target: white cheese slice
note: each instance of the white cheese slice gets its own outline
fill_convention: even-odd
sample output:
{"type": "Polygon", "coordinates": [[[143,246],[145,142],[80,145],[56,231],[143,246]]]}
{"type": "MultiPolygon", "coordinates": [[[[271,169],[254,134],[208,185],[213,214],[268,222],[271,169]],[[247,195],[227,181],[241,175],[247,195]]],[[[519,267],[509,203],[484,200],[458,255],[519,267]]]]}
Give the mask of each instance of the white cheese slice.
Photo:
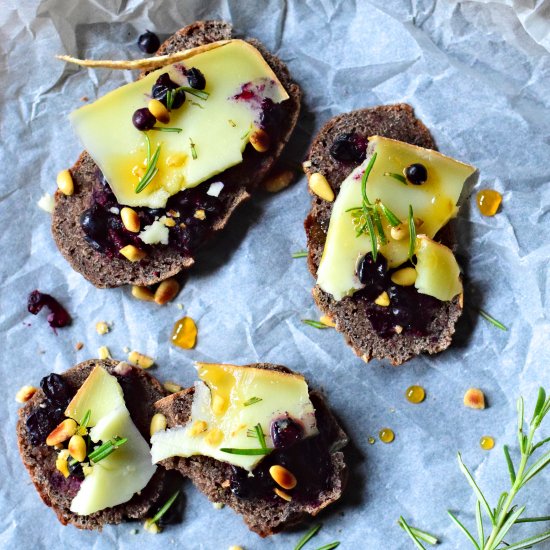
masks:
{"type": "MultiPolygon", "coordinates": [[[[410,204],[413,208],[414,217],[423,220],[420,231],[431,238],[458,212],[457,207],[465,182],[476,174],[475,168],[434,151],[378,136],[370,137],[367,159],[347,177],[342,184],[332,210],[325,246],[317,274],[317,285],[338,300],[350,295],[362,287],[356,275],[356,265],[359,258],[372,251],[371,238],[364,233],[357,237],[350,209],[362,205],[361,180],[372,154],[378,155],[367,180],[366,190],[370,203],[379,200],[403,222],[407,222],[410,204]],[[428,178],[422,185],[404,184],[385,174],[390,173],[402,174],[404,169],[412,163],[421,163],[427,168],[428,178]]],[[[385,217],[380,216],[388,244],[379,244],[379,251],[386,258],[389,268],[397,267],[408,260],[409,239],[394,240],[390,233],[391,226],[385,217]]]]}
{"type": "Polygon", "coordinates": [[[152,437],[152,458],[154,463],[173,456],[189,457],[195,455],[208,456],[251,471],[269,451],[262,455],[242,455],[223,452],[222,448],[259,449],[261,445],[255,434],[255,426],[260,426],[265,436],[266,447],[271,450],[274,446],[270,433],[270,427],[273,420],[288,416],[302,425],[305,438],[317,434],[315,411],[309,397],[307,384],[302,376],[255,368],[213,364],[198,364],[198,373],[202,381],[196,383],[190,418],[186,424],[156,433],[152,437]]]}
{"type": "Polygon", "coordinates": [[[157,467],[151,464],[149,445],[134,424],[126,407],[122,389],[116,378],[99,366],[94,368],[65,411],[65,415],[81,422],[88,410],[92,412],[88,424],[91,428],[89,434],[93,442],[105,442],[116,436],[129,440],[102,460],[92,466],[92,470],[84,479],[77,494],[72,501],[70,510],[80,515],[87,515],[126,502],[145,487],[155,472],[157,467]]]}
{"type": "Polygon", "coordinates": [[[104,174],[119,203],[132,206],[164,207],[168,198],[182,189],[194,186],[242,161],[242,155],[253,127],[258,124],[262,98],[270,98],[275,104],[286,100],[289,96],[259,51],[243,40],[233,40],[225,45],[199,53],[182,63],[170,65],[152,72],[142,79],[119,88],[70,114],[70,120],[80,140],[104,174]],[[135,191],[146,165],[147,152],[145,134],[137,130],[132,123],[132,115],[138,109],[147,107],[153,85],[160,75],[168,73],[173,81],[182,86],[189,86],[182,68],[198,68],[205,75],[207,97],[206,101],[187,93],[185,103],[180,108],[172,110],[169,123],[161,126],[181,128],[181,133],[148,131],[152,153],[161,145],[161,150],[157,165],[158,173],[147,187],[137,195],[135,191]],[[234,98],[243,91],[243,85],[253,96],[246,101],[234,98]]]}

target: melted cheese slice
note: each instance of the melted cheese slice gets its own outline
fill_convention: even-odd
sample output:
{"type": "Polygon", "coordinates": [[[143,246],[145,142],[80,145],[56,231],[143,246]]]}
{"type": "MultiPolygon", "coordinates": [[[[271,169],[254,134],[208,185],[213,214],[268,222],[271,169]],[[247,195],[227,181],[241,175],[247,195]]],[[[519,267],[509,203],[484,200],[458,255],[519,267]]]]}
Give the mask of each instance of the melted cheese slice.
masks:
{"type": "MultiPolygon", "coordinates": [[[[371,204],[379,200],[403,222],[407,223],[410,204],[413,208],[414,217],[424,221],[418,231],[432,238],[458,211],[457,206],[466,181],[477,173],[475,168],[434,151],[390,139],[375,136],[370,138],[367,159],[350,174],[342,184],[332,210],[325,246],[317,275],[317,284],[337,300],[351,295],[362,286],[356,275],[357,260],[372,250],[371,238],[364,233],[357,237],[350,209],[362,205],[361,179],[372,155],[377,154],[376,160],[367,180],[366,191],[371,204]],[[422,185],[404,184],[385,174],[390,173],[402,174],[404,169],[412,163],[421,163],[427,168],[428,178],[422,185]]],[[[390,235],[391,226],[385,217],[381,216],[387,243],[379,245],[379,252],[386,258],[389,268],[397,267],[408,260],[409,239],[395,240],[390,235]]]]}
{"type": "Polygon", "coordinates": [[[251,471],[269,452],[262,455],[242,455],[223,452],[222,448],[251,449],[262,448],[255,434],[255,426],[260,426],[265,436],[266,447],[271,450],[274,446],[270,433],[271,422],[279,418],[288,416],[302,424],[305,438],[317,434],[315,412],[309,397],[307,384],[302,376],[263,369],[228,365],[199,363],[197,367],[201,381],[196,383],[190,417],[187,424],[156,433],[151,437],[153,463],[174,456],[188,457],[195,455],[208,456],[251,471]]]}
{"type": "Polygon", "coordinates": [[[168,198],[183,189],[193,187],[239,163],[252,130],[259,122],[262,98],[269,98],[276,104],[290,97],[257,49],[243,40],[233,40],[223,46],[213,43],[211,49],[204,51],[204,46],[184,63],[178,63],[161,68],[139,80],[116,89],[91,104],[82,107],[71,114],[70,119],[77,135],[104,175],[120,204],[132,206],[164,207],[168,198]],[[161,146],[157,167],[158,173],[147,187],[137,195],[135,191],[147,163],[147,143],[143,132],[137,130],[132,123],[133,112],[148,105],[153,85],[161,74],[168,73],[173,81],[181,86],[189,86],[183,70],[192,67],[199,69],[205,77],[208,97],[205,101],[186,92],[186,102],[179,108],[172,110],[169,123],[155,126],[182,128],[180,134],[148,130],[152,154],[161,146]],[[251,96],[247,101],[234,98],[243,91],[243,85],[251,96]]]}
{"type": "Polygon", "coordinates": [[[126,443],[117,449],[107,457],[92,466],[92,470],[84,479],[77,494],[71,502],[70,510],[79,515],[87,515],[129,501],[133,495],[143,489],[156,471],[156,466],[151,464],[149,445],[134,424],[125,405],[122,389],[116,378],[101,367],[95,367],[67,408],[65,414],[80,422],[89,409],[91,412],[89,424],[91,428],[89,434],[93,443],[105,442],[116,436],[129,439],[126,443]]]}

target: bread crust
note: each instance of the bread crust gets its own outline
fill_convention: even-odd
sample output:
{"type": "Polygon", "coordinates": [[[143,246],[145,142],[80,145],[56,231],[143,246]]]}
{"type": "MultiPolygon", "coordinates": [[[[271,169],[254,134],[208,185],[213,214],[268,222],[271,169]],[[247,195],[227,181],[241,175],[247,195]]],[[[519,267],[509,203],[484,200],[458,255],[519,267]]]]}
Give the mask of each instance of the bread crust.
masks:
{"type": "MultiPolygon", "coordinates": [[[[57,247],[74,270],[80,273],[97,288],[109,288],[130,284],[144,286],[154,284],[173,276],[194,264],[194,257],[183,255],[172,247],[156,246],[146,259],[139,262],[130,262],[121,257],[110,258],[92,248],[86,240],[80,225],[80,214],[90,206],[92,198],[92,184],[97,175],[97,166],[85,150],[70,171],[73,178],[75,190],[72,196],[66,196],[57,190],[55,194],[55,204],[52,220],[52,231],[57,247]]],[[[211,236],[223,229],[238,206],[248,200],[279,158],[294,129],[300,112],[301,90],[291,79],[287,68],[281,60],[267,51],[261,43],[254,39],[246,40],[259,50],[289,94],[289,99],[283,103],[285,118],[279,139],[271,148],[268,154],[259,155],[247,148],[243,157],[243,162],[219,175],[215,179],[222,179],[231,192],[222,194],[223,207],[221,213],[213,222],[211,236]]],[[[166,54],[216,41],[234,38],[231,25],[222,21],[199,21],[179,30],[160,46],[157,54],[166,54]]],[[[140,77],[147,73],[142,72],[140,77]]]]}
{"type": "MultiPolygon", "coordinates": [[[[26,424],[27,418],[45,402],[45,395],[40,388],[35,394],[18,412],[19,416],[16,429],[19,452],[33,483],[43,502],[53,510],[62,524],[71,524],[80,529],[99,530],[106,524],[117,524],[127,519],[138,519],[145,518],[165,494],[166,473],[162,468],[158,469],[145,488],[128,502],[85,516],[80,516],[70,511],[70,504],[74,496],[68,495],[76,490],[55,467],[57,453],[53,447],[32,444],[26,424]]],[[[84,382],[95,366],[101,366],[114,375],[122,382],[127,407],[135,424],[147,441],[149,440],[149,426],[153,413],[153,403],[168,394],[157,380],[141,369],[128,365],[128,374],[119,375],[114,368],[120,363],[112,360],[89,360],[78,364],[61,375],[66,382],[76,391],[84,382]],[[133,396],[127,395],[131,388],[133,396]]]]}
{"type": "MultiPolygon", "coordinates": [[[[462,312],[458,296],[449,302],[442,302],[425,336],[415,336],[404,333],[385,338],[378,335],[364,311],[358,307],[358,302],[353,296],[337,301],[316,284],[312,292],[314,301],[323,313],[331,317],[336,324],[336,330],[342,333],[346,341],[357,355],[367,362],[373,358],[389,360],[393,365],[399,365],[424,351],[431,354],[445,350],[451,343],[456,323],[462,312]]],[[[356,132],[365,137],[377,135],[398,140],[429,149],[438,149],[428,129],[414,114],[413,108],[405,103],[358,110],[337,116],[328,121],[319,132],[311,145],[305,170],[308,177],[315,172],[323,173],[337,196],[341,184],[357,164],[341,163],[332,158],[329,151],[335,137],[345,133],[356,132]]],[[[308,242],[308,268],[315,279],[323,250],[333,204],[323,200],[312,194],[311,208],[304,223],[308,242]]],[[[453,247],[454,240],[447,226],[439,233],[447,246],[453,247]]]]}
{"type": "MultiPolygon", "coordinates": [[[[241,499],[235,496],[225,482],[229,479],[231,472],[231,465],[209,457],[195,456],[187,458],[173,457],[159,463],[168,470],[176,470],[184,476],[189,478],[194,484],[209,500],[227,505],[241,515],[248,527],[262,537],[266,537],[304,521],[307,517],[317,515],[320,511],[340,498],[345,487],[348,473],[342,449],[348,442],[348,438],[327,406],[323,396],[317,392],[309,392],[316,411],[316,417],[322,417],[322,423],[329,432],[334,443],[331,453],[332,465],[332,473],[329,489],[320,494],[317,502],[305,505],[293,501],[287,502],[281,499],[270,501],[261,498],[241,499]]],[[[193,399],[194,389],[190,388],[158,401],[155,405],[155,410],[167,416],[168,428],[183,424],[188,420],[193,399]]],[[[293,372],[285,367],[266,363],[245,365],[245,366],[285,372],[293,372]]]]}

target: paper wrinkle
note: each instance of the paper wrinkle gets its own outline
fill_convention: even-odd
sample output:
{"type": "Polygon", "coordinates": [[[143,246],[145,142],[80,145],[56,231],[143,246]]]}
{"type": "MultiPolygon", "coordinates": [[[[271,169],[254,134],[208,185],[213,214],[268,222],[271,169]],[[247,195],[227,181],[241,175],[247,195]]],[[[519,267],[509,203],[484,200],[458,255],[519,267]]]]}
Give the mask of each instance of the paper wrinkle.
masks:
{"type": "MultiPolygon", "coordinates": [[[[539,384],[547,384],[549,322],[548,318],[550,191],[550,97],[550,33],[548,0],[479,0],[451,3],[428,0],[352,2],[347,0],[267,1],[264,6],[232,0],[178,2],[105,0],[71,3],[54,0],[11,2],[0,14],[0,107],[0,214],[5,223],[1,236],[0,289],[0,345],[4,352],[5,399],[0,404],[4,453],[0,453],[0,469],[7,473],[0,482],[0,547],[49,547],[71,540],[73,547],[159,549],[174,541],[192,549],[213,549],[238,544],[246,548],[289,548],[295,545],[300,533],[282,534],[262,543],[231,510],[217,512],[190,484],[185,484],[185,520],[156,538],[144,533],[139,523],[106,528],[101,535],[61,526],[39,500],[19,459],[15,440],[16,404],[12,398],[23,384],[37,384],[49,372],[62,372],[107,345],[115,359],[126,360],[125,347],[154,357],[158,366],[149,371],[163,381],[172,380],[188,388],[196,378],[193,361],[247,363],[269,361],[302,372],[313,388],[323,390],[353,441],[349,494],[336,513],[323,514],[324,527],[314,541],[318,547],[339,538],[343,547],[364,548],[367,533],[370,546],[410,549],[410,542],[395,525],[399,515],[442,538],[441,550],[456,548],[463,540],[444,512],[450,507],[468,522],[473,518],[474,498],[456,463],[456,451],[462,451],[464,462],[494,503],[508,482],[501,447],[505,442],[515,451],[515,399],[524,394],[529,415],[539,384]],[[482,177],[461,209],[456,225],[469,296],[453,345],[447,352],[431,357],[421,356],[398,368],[360,361],[335,330],[316,330],[301,321],[320,317],[311,297],[312,278],[303,259],[292,259],[290,253],[306,248],[302,223],[310,203],[304,177],[279,194],[258,197],[242,209],[223,234],[201,252],[175,302],[161,307],[132,299],[129,289],[97,290],[70,269],[53,244],[49,216],[35,205],[44,192],[54,192],[56,173],[76,161],[81,149],[65,116],[72,110],[132,79],[130,71],[83,70],[54,61],[53,54],[119,59],[142,57],[134,42],[146,28],[165,36],[195,19],[230,18],[241,34],[257,38],[284,60],[304,92],[303,115],[286,156],[301,163],[314,133],[333,115],[356,108],[407,101],[432,132],[441,151],[478,167],[482,177]],[[45,310],[35,317],[26,312],[26,295],[36,288],[54,295],[72,313],[73,325],[54,333],[47,323],[45,310]],[[174,322],[187,314],[197,322],[199,332],[196,350],[178,350],[168,342],[174,322]],[[495,188],[504,194],[502,209],[494,218],[482,218],[475,205],[475,193],[481,188],[495,188]],[[462,406],[463,393],[471,386],[485,390],[489,408],[475,412],[462,406]],[[403,394],[412,383],[426,387],[426,402],[411,406],[403,394]],[[391,427],[397,435],[392,445],[366,442],[384,427],[391,427]],[[479,306],[509,327],[504,333],[477,316],[479,306]],[[479,439],[484,434],[494,436],[498,446],[491,452],[480,451],[479,439]],[[113,322],[113,331],[101,337],[95,331],[96,321],[113,322]],[[74,347],[79,340],[86,346],[79,352],[74,347]],[[204,532],[205,520],[216,528],[204,532]]],[[[539,503],[550,490],[550,479],[538,479],[536,487],[522,489],[522,503],[539,503]]]]}

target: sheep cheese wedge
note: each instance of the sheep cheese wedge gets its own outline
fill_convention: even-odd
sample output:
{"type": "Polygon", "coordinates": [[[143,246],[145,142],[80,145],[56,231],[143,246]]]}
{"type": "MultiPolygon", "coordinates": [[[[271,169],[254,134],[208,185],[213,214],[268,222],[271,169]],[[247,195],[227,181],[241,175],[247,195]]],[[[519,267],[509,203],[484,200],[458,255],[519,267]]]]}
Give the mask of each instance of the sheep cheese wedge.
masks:
{"type": "Polygon", "coordinates": [[[207,456],[251,471],[274,447],[270,432],[270,426],[275,419],[288,416],[302,425],[305,438],[318,434],[314,408],[310,400],[308,387],[303,377],[299,375],[257,368],[217,364],[198,363],[197,368],[201,382],[196,382],[190,418],[185,425],[158,432],[151,437],[153,463],[175,456],[186,457],[197,455],[207,456]]]}
{"type": "Polygon", "coordinates": [[[259,120],[264,99],[276,104],[289,99],[288,94],[272,70],[255,47],[245,41],[235,39],[220,44],[216,43],[197,49],[197,54],[182,62],[163,67],[136,81],[114,90],[96,101],[73,112],[70,119],[78,137],[100,169],[120,204],[156,208],[164,207],[169,197],[184,189],[194,187],[211,177],[242,162],[242,154],[259,120]],[[190,87],[185,71],[195,67],[204,75],[206,83],[205,90],[186,91],[186,101],[179,107],[171,110],[169,122],[164,124],[157,121],[156,128],[177,128],[173,131],[150,130],[145,133],[137,129],[132,122],[134,111],[148,107],[153,85],[161,75],[168,73],[171,80],[182,87],[190,87]],[[155,168],[159,170],[145,189],[135,192],[146,170],[147,162],[158,150],[158,157],[155,168]]]}
{"type": "Polygon", "coordinates": [[[91,462],[91,471],[88,472],[70,506],[71,511],[80,515],[87,515],[129,501],[133,495],[145,487],[156,471],[156,466],[151,464],[149,446],[134,424],[125,405],[122,390],[116,378],[99,366],[94,368],[84,384],[80,388],[66,410],[66,415],[80,422],[90,410],[89,437],[94,443],[105,442],[115,437],[127,438],[127,442],[119,447],[107,457],[96,463],[91,462]]]}
{"type": "MultiPolygon", "coordinates": [[[[325,246],[317,274],[317,283],[322,290],[329,293],[338,301],[363,287],[356,274],[357,261],[372,250],[372,243],[367,231],[357,235],[358,224],[364,224],[353,215],[362,204],[362,179],[372,157],[376,157],[366,183],[366,193],[370,203],[380,203],[394,214],[407,230],[404,238],[397,239],[392,236],[390,220],[383,213],[381,207],[377,208],[380,216],[385,242],[378,235],[378,252],[386,258],[389,269],[395,268],[408,261],[410,244],[407,225],[410,206],[419,226],[417,231],[431,238],[457,214],[459,200],[466,182],[477,173],[475,168],[434,151],[379,136],[369,137],[367,157],[343,182],[332,210],[325,246]],[[427,179],[420,185],[411,183],[402,175],[408,166],[419,163],[427,170],[427,179]]],[[[419,291],[437,297],[429,285],[423,285],[419,291]]],[[[424,268],[430,270],[433,263],[424,268]]]]}

